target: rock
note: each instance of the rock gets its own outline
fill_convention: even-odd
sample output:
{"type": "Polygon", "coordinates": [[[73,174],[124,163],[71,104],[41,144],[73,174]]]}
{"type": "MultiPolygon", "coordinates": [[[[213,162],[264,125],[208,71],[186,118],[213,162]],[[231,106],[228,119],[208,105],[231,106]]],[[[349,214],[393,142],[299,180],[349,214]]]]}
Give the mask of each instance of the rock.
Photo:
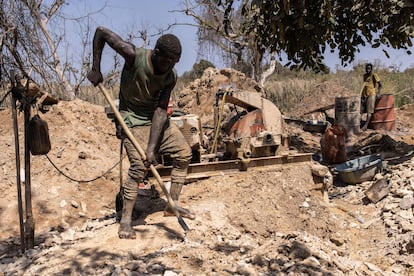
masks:
{"type": "Polygon", "coordinates": [[[403,210],[399,212],[398,211],[398,216],[400,217],[408,220],[413,219],[414,215],[413,217],[413,213],[412,210],[403,210]]]}
{"type": "Polygon", "coordinates": [[[365,266],[366,265],[370,271],[377,272],[381,273],[382,271],[379,267],[373,264],[368,262],[364,262],[365,266]]]}
{"type": "Polygon", "coordinates": [[[127,263],[124,265],[124,269],[125,268],[131,271],[135,271],[139,269],[140,267],[144,266],[144,263],[141,261],[134,261],[127,263]]]}
{"type": "Polygon", "coordinates": [[[311,207],[310,206],[308,202],[306,201],[304,201],[301,205],[300,207],[307,208],[311,207]]]}
{"type": "Polygon", "coordinates": [[[60,207],[63,208],[64,208],[67,204],[66,200],[61,200],[60,203],[60,207]]]}
{"type": "Polygon", "coordinates": [[[326,166],[318,164],[312,164],[311,169],[312,174],[317,175],[315,176],[323,177],[329,173],[330,173],[329,168],[326,166]]]}
{"type": "Polygon", "coordinates": [[[79,159],[86,159],[88,155],[86,154],[88,153],[83,152],[79,152],[78,155],[79,159]]]}
{"type": "Polygon", "coordinates": [[[240,264],[237,266],[236,273],[237,273],[241,275],[244,275],[248,276],[252,275],[256,275],[258,273],[253,269],[255,268],[251,267],[247,264],[240,264]]]}
{"type": "Polygon", "coordinates": [[[259,254],[257,254],[253,257],[252,262],[252,264],[260,266],[264,266],[268,263],[266,259],[263,255],[259,254]]]}
{"type": "Polygon", "coordinates": [[[402,173],[401,177],[402,179],[406,178],[404,179],[409,179],[413,178],[414,174],[414,172],[409,170],[404,170],[402,173]]]}
{"type": "Polygon", "coordinates": [[[311,251],[303,244],[299,242],[295,241],[292,243],[292,247],[290,252],[289,257],[293,259],[298,259],[303,260],[311,256],[311,251]]]}
{"type": "Polygon", "coordinates": [[[155,274],[156,273],[161,273],[162,270],[163,272],[164,267],[160,264],[156,264],[158,263],[150,265],[149,269],[151,273],[155,274]]]}
{"type": "Polygon", "coordinates": [[[79,204],[74,200],[71,201],[71,206],[75,208],[78,208],[79,204]]]}
{"type": "Polygon", "coordinates": [[[82,212],[86,214],[87,212],[87,207],[86,203],[82,201],[81,204],[81,208],[82,212]]]}
{"type": "Polygon", "coordinates": [[[386,196],[387,196],[390,191],[389,187],[389,183],[383,178],[382,178],[373,183],[370,188],[366,191],[365,190],[365,194],[370,201],[374,203],[376,203],[381,200],[386,196]]]}
{"type": "Polygon", "coordinates": [[[384,212],[391,211],[397,208],[398,206],[398,204],[390,203],[385,205],[384,204],[383,210],[384,212]]]}
{"type": "Polygon", "coordinates": [[[397,196],[402,198],[408,195],[413,195],[413,191],[405,189],[398,189],[394,194],[397,196]]]}
{"type": "Polygon", "coordinates": [[[33,249],[29,249],[25,251],[25,253],[26,257],[30,259],[34,258],[35,255],[38,254],[38,250],[33,249]]]}
{"type": "Polygon", "coordinates": [[[75,238],[75,233],[76,231],[72,228],[70,228],[65,231],[61,233],[61,236],[62,240],[67,241],[73,241],[75,238]]]}
{"type": "Polygon", "coordinates": [[[307,258],[302,262],[305,265],[307,265],[315,267],[320,267],[321,265],[319,261],[315,257],[311,256],[307,258]]]}
{"type": "Polygon", "coordinates": [[[173,271],[169,270],[166,270],[163,275],[164,276],[177,276],[178,274],[173,271]]]}
{"type": "Polygon", "coordinates": [[[406,210],[412,208],[414,205],[414,197],[410,195],[406,195],[408,196],[404,196],[404,198],[400,201],[399,206],[402,210],[406,210]]]}
{"type": "Polygon", "coordinates": [[[338,246],[342,246],[345,242],[345,241],[341,234],[340,234],[336,232],[335,234],[334,232],[334,234],[330,236],[330,241],[336,245],[338,246]]]}
{"type": "Polygon", "coordinates": [[[414,223],[408,222],[410,221],[401,220],[399,223],[403,233],[410,232],[414,232],[414,223]]]}

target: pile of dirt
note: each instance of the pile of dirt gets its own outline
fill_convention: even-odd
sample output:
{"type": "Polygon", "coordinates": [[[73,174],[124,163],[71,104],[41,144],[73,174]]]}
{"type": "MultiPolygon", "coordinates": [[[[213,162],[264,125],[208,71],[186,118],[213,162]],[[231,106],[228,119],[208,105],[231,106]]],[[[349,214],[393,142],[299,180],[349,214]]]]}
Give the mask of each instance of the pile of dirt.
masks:
{"type": "MultiPolygon", "coordinates": [[[[110,170],[119,160],[119,140],[115,137],[114,124],[106,116],[103,107],[90,104],[78,99],[70,102],[60,102],[56,105],[50,107],[50,111],[44,114],[38,113],[41,118],[47,122],[51,143],[51,151],[46,155],[30,156],[33,210],[35,218],[41,218],[36,221],[36,228],[40,231],[70,224],[81,225],[87,220],[89,215],[96,216],[104,211],[108,214],[112,213],[113,194],[119,189],[118,179],[120,174],[116,169],[110,170]],[[72,201],[79,208],[61,208],[62,204],[70,206],[72,201]],[[103,203],[107,206],[104,210],[103,203]]],[[[1,189],[2,195],[0,206],[2,217],[2,230],[0,234],[1,239],[17,233],[19,228],[17,207],[15,148],[11,110],[7,109],[0,112],[0,122],[3,126],[0,131],[0,142],[4,156],[1,162],[2,173],[0,177],[2,184],[1,189]]],[[[19,131],[20,159],[22,178],[24,183],[24,118],[23,113],[18,113],[19,131]]]]}
{"type": "MultiPolygon", "coordinates": [[[[198,218],[185,221],[191,230],[185,234],[175,217],[164,217],[162,211],[166,203],[161,191],[141,194],[137,201],[133,228],[137,231],[137,241],[118,239],[115,206],[115,197],[120,185],[119,149],[120,143],[116,136],[113,122],[107,118],[103,107],[79,100],[69,102],[60,102],[40,117],[48,122],[52,148],[47,156],[31,156],[31,178],[33,211],[35,222],[36,247],[22,254],[19,250],[20,243],[16,183],[15,150],[11,113],[9,109],[0,111],[0,142],[4,157],[1,161],[0,178],[1,184],[0,213],[2,217],[0,228],[0,270],[7,275],[49,275],[54,274],[93,275],[141,275],[150,274],[173,275],[372,275],[407,275],[414,273],[412,227],[414,220],[410,198],[414,191],[412,180],[414,165],[410,156],[395,163],[377,176],[393,180],[390,195],[376,204],[367,202],[363,192],[373,183],[368,181],[359,185],[347,185],[336,181],[329,191],[329,203],[323,196],[318,179],[312,175],[311,169],[317,162],[311,161],[259,168],[253,168],[235,173],[222,172],[217,176],[191,182],[184,187],[180,200],[181,204],[194,210],[198,218]]],[[[237,89],[261,93],[256,83],[238,72],[230,69],[208,69],[202,78],[192,83],[182,92],[177,106],[189,113],[198,114],[204,122],[210,121],[216,91],[232,84],[237,89]]],[[[376,143],[397,141],[397,137],[412,137],[411,126],[405,121],[404,126],[393,132],[369,131],[350,141],[348,146],[356,152],[364,151],[367,147],[358,147],[370,139],[376,143]]],[[[322,84],[298,106],[298,114],[309,108],[326,104],[316,100],[315,92],[329,100],[337,96],[342,88],[332,89],[333,84],[322,84]]],[[[291,125],[290,130],[302,146],[298,151],[317,152],[321,134],[313,134],[291,125]]],[[[414,115],[409,108],[396,111],[398,117],[411,122],[414,115]]],[[[23,145],[23,115],[19,114],[20,145],[23,145]]],[[[124,158],[122,175],[126,175],[129,161],[124,158]]],[[[395,143],[395,149],[413,150],[401,147],[402,139],[395,143]]]]}
{"type": "Polygon", "coordinates": [[[253,93],[265,93],[258,84],[258,83],[236,70],[229,68],[223,69],[211,68],[207,68],[204,72],[201,78],[195,80],[180,92],[179,98],[177,100],[177,107],[186,113],[198,115],[203,126],[214,126],[213,121],[213,109],[216,102],[216,93],[221,90],[230,92],[235,91],[249,91],[253,93]]]}

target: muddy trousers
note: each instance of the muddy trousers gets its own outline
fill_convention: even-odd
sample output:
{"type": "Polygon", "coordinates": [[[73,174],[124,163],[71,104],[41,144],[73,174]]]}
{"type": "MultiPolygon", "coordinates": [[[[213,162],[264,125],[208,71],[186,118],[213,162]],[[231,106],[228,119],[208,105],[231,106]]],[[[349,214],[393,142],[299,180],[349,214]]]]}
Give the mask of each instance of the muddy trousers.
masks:
{"type": "MultiPolygon", "coordinates": [[[[182,189],[182,188],[185,183],[188,167],[192,157],[191,149],[180,130],[178,128],[174,123],[170,123],[164,132],[158,154],[166,154],[170,156],[172,160],[171,185],[170,193],[173,200],[177,202],[182,189]]],[[[138,192],[138,185],[145,176],[147,170],[139,153],[134,146],[130,139],[125,138],[124,145],[129,159],[130,165],[127,178],[123,186],[123,199],[132,200],[135,202],[138,192]]],[[[148,143],[151,126],[137,126],[130,129],[137,141],[146,152],[147,143],[148,143]]]]}

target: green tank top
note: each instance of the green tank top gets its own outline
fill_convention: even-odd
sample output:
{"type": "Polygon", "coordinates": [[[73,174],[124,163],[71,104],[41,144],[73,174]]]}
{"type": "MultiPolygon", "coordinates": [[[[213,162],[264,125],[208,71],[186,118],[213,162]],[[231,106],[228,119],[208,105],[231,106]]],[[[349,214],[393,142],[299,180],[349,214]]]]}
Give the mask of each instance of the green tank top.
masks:
{"type": "Polygon", "coordinates": [[[121,74],[120,91],[119,97],[120,101],[119,111],[128,127],[147,125],[151,125],[152,117],[157,106],[159,99],[165,88],[170,86],[176,82],[177,75],[175,69],[163,75],[154,75],[153,68],[150,58],[151,51],[143,48],[137,48],[134,65],[126,70],[125,65],[121,74]]]}

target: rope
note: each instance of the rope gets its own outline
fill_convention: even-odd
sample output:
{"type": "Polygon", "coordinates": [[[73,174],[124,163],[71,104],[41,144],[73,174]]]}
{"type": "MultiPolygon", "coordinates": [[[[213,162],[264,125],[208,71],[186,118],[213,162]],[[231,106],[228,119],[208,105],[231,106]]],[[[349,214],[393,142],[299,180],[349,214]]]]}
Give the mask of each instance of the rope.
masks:
{"type": "Polygon", "coordinates": [[[89,180],[81,180],[75,179],[72,177],[66,174],[60,169],[57,167],[55,163],[51,160],[47,154],[45,156],[55,169],[61,174],[70,180],[76,182],[83,183],[88,182],[92,182],[100,178],[101,178],[107,174],[111,171],[124,159],[126,155],[125,155],[117,162],[111,167],[109,169],[99,176],[93,178],[89,180]]]}

